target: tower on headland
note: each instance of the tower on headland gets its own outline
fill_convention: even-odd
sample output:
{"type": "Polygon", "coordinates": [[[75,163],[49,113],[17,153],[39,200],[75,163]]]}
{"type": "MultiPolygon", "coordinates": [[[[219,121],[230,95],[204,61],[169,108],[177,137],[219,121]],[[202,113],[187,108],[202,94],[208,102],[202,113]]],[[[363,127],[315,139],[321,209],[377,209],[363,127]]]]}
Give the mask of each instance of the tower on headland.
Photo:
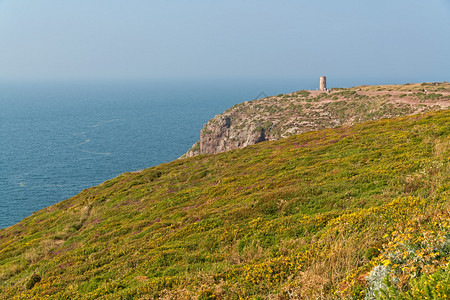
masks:
{"type": "Polygon", "coordinates": [[[320,77],[320,81],[319,90],[321,91],[325,91],[326,89],[326,76],[322,76],[320,77]]]}

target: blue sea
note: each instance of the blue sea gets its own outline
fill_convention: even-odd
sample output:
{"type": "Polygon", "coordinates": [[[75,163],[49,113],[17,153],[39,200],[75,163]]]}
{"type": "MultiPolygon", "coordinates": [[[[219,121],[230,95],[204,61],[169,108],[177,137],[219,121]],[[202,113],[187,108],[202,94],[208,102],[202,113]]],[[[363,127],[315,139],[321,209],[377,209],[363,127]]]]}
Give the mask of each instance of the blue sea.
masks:
{"type": "Polygon", "coordinates": [[[235,81],[191,80],[153,81],[6,83],[0,83],[0,228],[8,227],[39,210],[75,195],[83,189],[97,185],[124,172],[139,170],[174,160],[186,152],[198,138],[202,126],[211,118],[235,104],[263,96],[314,88],[315,82],[308,83],[292,80],[235,81]]]}

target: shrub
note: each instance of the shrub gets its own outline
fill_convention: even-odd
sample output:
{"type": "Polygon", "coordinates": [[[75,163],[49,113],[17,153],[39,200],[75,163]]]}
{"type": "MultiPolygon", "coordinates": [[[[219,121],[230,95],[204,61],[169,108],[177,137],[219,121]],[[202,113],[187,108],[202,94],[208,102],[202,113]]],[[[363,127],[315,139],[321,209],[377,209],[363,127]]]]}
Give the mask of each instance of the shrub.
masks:
{"type": "Polygon", "coordinates": [[[447,266],[447,268],[442,268],[432,275],[423,275],[417,278],[413,278],[410,283],[411,287],[409,291],[401,291],[394,285],[387,282],[387,287],[380,290],[380,295],[378,296],[382,299],[446,299],[450,293],[450,273],[447,266]]]}
{"type": "Polygon", "coordinates": [[[388,272],[387,267],[383,265],[377,265],[379,266],[375,266],[373,270],[372,270],[367,278],[368,286],[369,286],[367,290],[366,299],[375,299],[375,298],[379,293],[380,289],[382,290],[386,288],[386,284],[385,280],[387,276],[388,272]]]}
{"type": "Polygon", "coordinates": [[[297,94],[301,97],[306,97],[310,96],[311,93],[309,91],[301,90],[303,91],[299,91],[297,94]]]}
{"type": "Polygon", "coordinates": [[[37,274],[35,274],[37,273],[33,274],[26,284],[26,288],[28,289],[32,289],[35,285],[37,283],[41,281],[41,277],[37,274]]]}

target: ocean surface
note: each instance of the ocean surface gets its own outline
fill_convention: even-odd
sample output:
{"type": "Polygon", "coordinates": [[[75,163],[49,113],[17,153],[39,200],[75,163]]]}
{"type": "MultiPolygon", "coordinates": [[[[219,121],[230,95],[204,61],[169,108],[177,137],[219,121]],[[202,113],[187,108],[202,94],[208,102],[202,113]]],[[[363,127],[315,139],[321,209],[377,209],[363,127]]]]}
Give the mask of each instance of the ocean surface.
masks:
{"type": "Polygon", "coordinates": [[[252,81],[213,81],[209,80],[185,81],[162,81],[151,81],[20,83],[0,83],[0,228],[8,227],[39,210],[75,195],[82,190],[99,184],[124,172],[139,170],[174,160],[186,152],[198,138],[202,126],[211,118],[235,104],[269,95],[291,92],[315,87],[315,83],[290,80],[252,81]]]}

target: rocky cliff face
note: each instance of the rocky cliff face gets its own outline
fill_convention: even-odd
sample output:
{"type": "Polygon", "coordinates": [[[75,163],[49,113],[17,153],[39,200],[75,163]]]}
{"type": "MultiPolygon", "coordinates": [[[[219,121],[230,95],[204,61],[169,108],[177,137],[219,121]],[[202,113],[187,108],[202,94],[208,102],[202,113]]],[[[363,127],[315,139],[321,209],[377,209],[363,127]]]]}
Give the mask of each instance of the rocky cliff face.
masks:
{"type": "Polygon", "coordinates": [[[202,154],[212,154],[244,147],[268,140],[277,140],[291,135],[345,125],[349,125],[360,122],[413,114],[440,109],[447,109],[450,104],[450,83],[424,83],[416,84],[381,86],[364,86],[342,89],[334,89],[330,94],[317,91],[300,91],[288,94],[269,97],[239,104],[214,117],[206,123],[201,131],[200,138],[183,157],[190,157],[202,154]]]}

